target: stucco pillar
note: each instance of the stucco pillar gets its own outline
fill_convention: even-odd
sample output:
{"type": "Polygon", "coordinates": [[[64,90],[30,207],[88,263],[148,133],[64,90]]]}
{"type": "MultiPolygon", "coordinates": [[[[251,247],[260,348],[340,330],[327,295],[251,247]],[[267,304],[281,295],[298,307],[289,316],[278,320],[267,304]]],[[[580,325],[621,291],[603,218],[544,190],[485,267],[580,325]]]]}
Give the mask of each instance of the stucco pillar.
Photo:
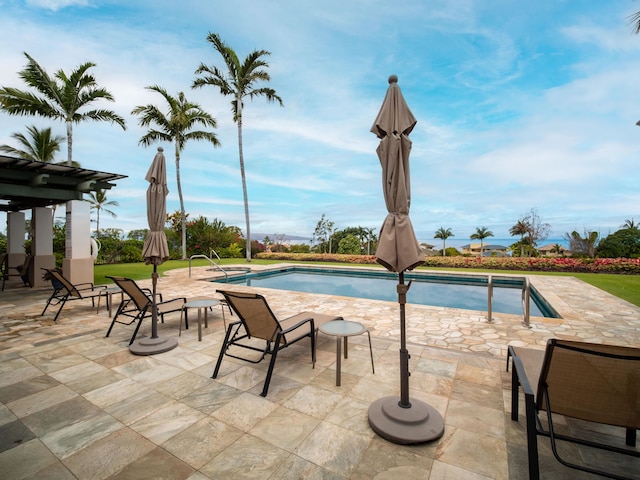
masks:
{"type": "Polygon", "coordinates": [[[25,258],[25,250],[24,246],[26,229],[25,228],[25,212],[9,212],[7,215],[7,243],[8,263],[9,267],[17,267],[23,265],[25,258]]]}
{"type": "Polygon", "coordinates": [[[94,261],[90,253],[90,203],[83,201],[75,200],[67,202],[66,207],[66,232],[65,257],[63,261],[63,273],[68,280],[75,284],[80,283],[93,282],[94,278],[94,261]]]}
{"type": "Polygon", "coordinates": [[[30,273],[30,282],[33,287],[37,287],[46,286],[49,282],[42,280],[43,268],[55,268],[55,257],[53,253],[53,220],[52,209],[40,207],[32,209],[32,226],[33,232],[31,248],[31,253],[34,257],[33,269],[30,273]]]}

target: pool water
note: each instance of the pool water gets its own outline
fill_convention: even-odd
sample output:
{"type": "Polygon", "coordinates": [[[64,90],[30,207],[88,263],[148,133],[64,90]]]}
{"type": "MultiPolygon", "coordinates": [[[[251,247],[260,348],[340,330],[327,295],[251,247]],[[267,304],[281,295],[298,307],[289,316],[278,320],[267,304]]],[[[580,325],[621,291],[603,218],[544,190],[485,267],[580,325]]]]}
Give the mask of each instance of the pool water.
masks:
{"type": "MultiPolygon", "coordinates": [[[[293,267],[274,271],[255,273],[238,276],[229,276],[228,283],[267,288],[390,301],[398,301],[397,288],[398,275],[392,272],[364,270],[349,272],[338,270],[317,269],[301,267],[293,267]]],[[[488,295],[486,276],[431,275],[415,272],[407,272],[405,276],[405,283],[412,279],[412,283],[407,295],[407,303],[487,311],[488,295]]],[[[496,312],[523,315],[522,296],[523,278],[513,277],[494,278],[492,311],[496,312]]],[[[558,317],[552,307],[532,287],[531,291],[530,314],[535,316],[558,317]]]]}

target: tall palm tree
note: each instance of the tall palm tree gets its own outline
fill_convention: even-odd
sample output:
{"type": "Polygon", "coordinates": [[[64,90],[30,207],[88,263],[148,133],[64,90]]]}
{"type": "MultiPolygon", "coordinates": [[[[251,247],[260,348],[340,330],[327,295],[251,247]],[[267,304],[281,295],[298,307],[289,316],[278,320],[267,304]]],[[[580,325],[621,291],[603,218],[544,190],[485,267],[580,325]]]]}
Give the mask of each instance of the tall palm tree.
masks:
{"type": "Polygon", "coordinates": [[[105,121],[117,124],[126,129],[125,120],[113,111],[104,109],[94,109],[80,113],[81,109],[99,100],[114,101],[114,97],[106,89],[99,87],[94,76],[87,72],[95,63],[87,62],[79,66],[68,75],[61,69],[51,76],[30,56],[25,52],[28,61],[26,66],[19,74],[23,81],[36,92],[23,91],[16,88],[6,87],[0,88],[0,108],[10,114],[15,115],[33,115],[65,121],[67,133],[67,164],[72,166],[72,147],[73,143],[72,126],[86,120],[105,121]]]}
{"type": "Polygon", "coordinates": [[[640,32],[640,11],[638,11],[630,16],[630,20],[633,25],[634,23],[634,33],[639,34],[640,32]]]}
{"type": "Polygon", "coordinates": [[[172,96],[163,88],[156,85],[146,88],[162,95],[169,109],[165,115],[161,109],[154,105],[138,106],[132,110],[132,114],[140,116],[139,122],[140,126],[147,127],[154,125],[146,134],[141,137],[139,145],[148,146],[155,142],[165,142],[174,143],[175,149],[176,178],[180,204],[182,259],[186,259],[186,217],[180,178],[180,165],[181,153],[187,141],[192,140],[204,140],[210,142],[215,148],[221,144],[214,132],[192,129],[199,125],[215,129],[218,125],[214,118],[197,104],[187,100],[183,92],[179,92],[177,97],[172,96]]]}
{"type": "Polygon", "coordinates": [[[443,240],[443,256],[446,256],[446,239],[454,236],[450,228],[445,229],[444,227],[440,227],[434,234],[434,238],[443,240]]]}
{"type": "Polygon", "coordinates": [[[10,136],[18,142],[19,147],[15,148],[9,145],[0,145],[0,151],[26,160],[45,162],[54,162],[56,153],[60,151],[61,145],[65,140],[65,136],[57,135],[53,136],[50,128],[39,129],[34,125],[27,127],[27,135],[20,133],[15,133],[10,136]]]}
{"type": "Polygon", "coordinates": [[[623,229],[636,230],[640,229],[640,227],[639,225],[635,223],[634,219],[627,219],[621,228],[623,229]]]}
{"type": "Polygon", "coordinates": [[[203,75],[194,80],[192,88],[198,88],[208,84],[217,87],[223,96],[232,96],[231,102],[234,121],[237,123],[238,133],[239,158],[243,192],[246,227],[246,261],[251,262],[251,242],[249,210],[243,152],[242,133],[242,114],[244,98],[265,97],[268,102],[277,102],[283,107],[282,100],[273,89],[264,87],[256,87],[257,82],[270,82],[270,76],[266,69],[270,65],[263,59],[271,53],[265,50],[254,50],[241,63],[235,51],[225,43],[222,40],[218,34],[210,33],[206,38],[222,57],[227,69],[226,73],[215,66],[208,66],[202,63],[195,72],[196,75],[203,75]]]}
{"type": "Polygon", "coordinates": [[[494,234],[490,231],[484,226],[476,228],[476,233],[472,234],[469,238],[474,239],[480,240],[481,246],[480,252],[480,256],[482,259],[483,253],[483,241],[485,238],[492,237],[494,234]]]}
{"type": "Polygon", "coordinates": [[[520,245],[521,249],[521,257],[525,256],[524,255],[524,236],[528,233],[530,229],[530,225],[526,218],[521,218],[515,225],[510,228],[509,232],[511,236],[520,235],[521,237],[520,245]]]}
{"type": "Polygon", "coordinates": [[[111,201],[107,199],[106,191],[103,189],[98,189],[97,191],[89,193],[89,197],[87,200],[91,205],[90,210],[96,210],[97,214],[96,231],[96,237],[99,237],[100,233],[99,223],[100,221],[100,212],[102,211],[107,214],[114,218],[117,216],[114,212],[105,207],[109,206],[113,206],[115,207],[119,206],[118,201],[111,201]]]}

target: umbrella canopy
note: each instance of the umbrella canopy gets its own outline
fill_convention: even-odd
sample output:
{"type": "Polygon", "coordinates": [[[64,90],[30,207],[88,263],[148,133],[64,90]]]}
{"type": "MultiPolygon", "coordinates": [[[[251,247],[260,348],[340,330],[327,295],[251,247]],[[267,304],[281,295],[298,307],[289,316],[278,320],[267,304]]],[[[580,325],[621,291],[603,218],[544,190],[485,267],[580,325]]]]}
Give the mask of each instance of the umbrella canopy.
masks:
{"type": "Polygon", "coordinates": [[[166,197],[168,193],[166,182],[166,164],[163,152],[163,148],[159,147],[157,152],[145,178],[150,183],[147,192],[147,214],[150,231],[145,239],[142,254],[146,264],[160,265],[166,261],[169,257],[169,251],[166,236],[164,231],[164,227],[166,220],[166,197]]]}
{"type": "Polygon", "coordinates": [[[381,164],[384,196],[388,214],[383,223],[379,237],[379,243],[375,254],[377,261],[391,271],[396,272],[411,270],[424,262],[425,257],[421,250],[409,217],[410,199],[410,178],[409,159],[412,143],[408,137],[417,122],[405,101],[397,84],[397,77],[393,74],[389,79],[389,86],[384,101],[371,129],[381,140],[376,151],[381,164]]]}

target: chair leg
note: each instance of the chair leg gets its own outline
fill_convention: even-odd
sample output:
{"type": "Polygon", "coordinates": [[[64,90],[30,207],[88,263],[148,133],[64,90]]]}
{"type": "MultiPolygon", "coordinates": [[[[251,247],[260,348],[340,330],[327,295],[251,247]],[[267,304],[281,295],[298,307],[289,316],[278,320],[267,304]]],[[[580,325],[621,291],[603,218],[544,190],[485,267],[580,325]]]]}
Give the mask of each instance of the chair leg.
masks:
{"type": "Polygon", "coordinates": [[[67,300],[68,296],[69,295],[65,295],[63,299],[60,302],[60,307],[57,312],[54,318],[54,322],[56,322],[58,317],[60,314],[67,300]]]}
{"type": "Polygon", "coordinates": [[[228,346],[229,338],[231,334],[234,324],[230,324],[226,332],[225,338],[223,342],[217,362],[213,373],[211,378],[216,379],[222,362],[223,357],[228,346]]]}
{"type": "Polygon", "coordinates": [[[136,337],[142,323],[145,317],[146,310],[144,310],[141,315],[139,315],[140,318],[129,343],[129,345],[132,345],[135,340],[136,337]]]}
{"type": "Polygon", "coordinates": [[[114,316],[113,317],[111,324],[104,338],[109,337],[110,333],[116,322],[116,320],[118,316],[122,311],[126,303],[124,300],[123,302],[121,302],[114,316]]]}
{"type": "Polygon", "coordinates": [[[535,404],[533,397],[525,394],[526,420],[527,449],[528,453],[529,479],[532,480],[539,480],[539,467],[538,448],[537,435],[536,420],[537,414],[535,404]]]}
{"type": "Polygon", "coordinates": [[[511,419],[514,421],[518,421],[519,399],[519,382],[516,370],[515,368],[512,368],[511,403],[511,419]]]}
{"type": "Polygon", "coordinates": [[[279,333],[276,338],[275,345],[276,345],[274,349],[271,353],[271,358],[263,388],[262,392],[259,396],[266,397],[271,379],[276,360],[278,351],[279,351],[278,346],[280,343],[281,336],[279,333]]]}

